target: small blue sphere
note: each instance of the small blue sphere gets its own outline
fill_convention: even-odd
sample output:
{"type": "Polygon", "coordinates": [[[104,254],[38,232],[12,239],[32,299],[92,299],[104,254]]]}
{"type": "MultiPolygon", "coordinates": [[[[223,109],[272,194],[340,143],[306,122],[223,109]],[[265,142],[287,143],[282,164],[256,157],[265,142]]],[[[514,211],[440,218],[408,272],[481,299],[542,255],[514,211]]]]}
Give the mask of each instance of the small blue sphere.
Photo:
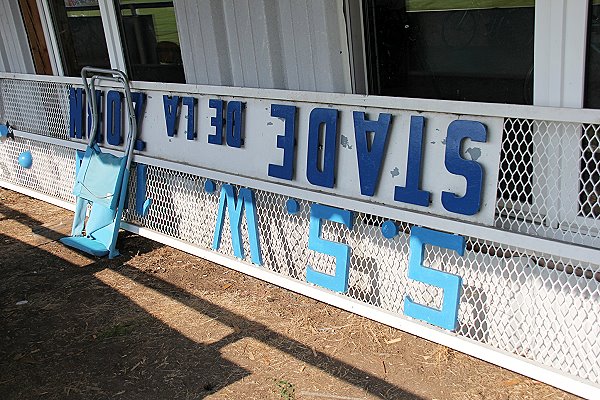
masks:
{"type": "Polygon", "coordinates": [[[32,164],[32,156],[31,152],[28,150],[26,151],[21,153],[18,158],[18,162],[20,166],[27,169],[31,168],[32,164]]]}
{"type": "Polygon", "coordinates": [[[388,239],[391,239],[395,237],[398,233],[398,228],[394,222],[389,220],[383,223],[381,227],[381,231],[384,237],[388,239]]]}
{"type": "Polygon", "coordinates": [[[286,209],[288,213],[293,215],[298,213],[300,210],[300,205],[298,201],[294,199],[288,199],[286,203],[286,209]]]}
{"type": "Polygon", "coordinates": [[[208,193],[214,193],[216,189],[216,187],[215,183],[211,180],[206,180],[204,186],[205,191],[208,193]]]}

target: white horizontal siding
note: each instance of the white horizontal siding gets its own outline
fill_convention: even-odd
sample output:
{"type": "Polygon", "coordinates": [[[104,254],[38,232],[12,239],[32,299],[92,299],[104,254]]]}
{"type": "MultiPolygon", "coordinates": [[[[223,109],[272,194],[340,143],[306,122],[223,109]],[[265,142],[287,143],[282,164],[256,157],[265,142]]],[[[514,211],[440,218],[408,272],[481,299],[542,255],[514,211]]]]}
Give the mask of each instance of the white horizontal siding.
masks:
{"type": "Polygon", "coordinates": [[[351,91],[350,64],[342,0],[205,0],[200,2],[192,0],[175,0],[175,5],[186,78],[187,83],[265,88],[347,93],[351,91]]]}
{"type": "Polygon", "coordinates": [[[19,73],[34,73],[35,71],[25,29],[17,0],[6,0],[0,2],[0,71],[19,73]]]}

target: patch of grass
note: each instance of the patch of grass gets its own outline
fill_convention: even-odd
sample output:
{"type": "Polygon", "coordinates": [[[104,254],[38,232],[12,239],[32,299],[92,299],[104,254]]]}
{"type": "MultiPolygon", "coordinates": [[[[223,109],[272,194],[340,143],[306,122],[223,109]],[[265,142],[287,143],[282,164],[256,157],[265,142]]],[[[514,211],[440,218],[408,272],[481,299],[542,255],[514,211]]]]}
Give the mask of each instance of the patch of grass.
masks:
{"type": "Polygon", "coordinates": [[[288,400],[294,400],[295,398],[295,386],[291,383],[285,380],[279,379],[280,380],[275,380],[275,381],[277,388],[278,394],[280,395],[281,399],[288,400]]]}
{"type": "Polygon", "coordinates": [[[133,326],[130,324],[123,324],[119,323],[104,330],[98,334],[98,339],[104,339],[111,338],[119,336],[124,336],[128,334],[133,330],[133,326]]]}

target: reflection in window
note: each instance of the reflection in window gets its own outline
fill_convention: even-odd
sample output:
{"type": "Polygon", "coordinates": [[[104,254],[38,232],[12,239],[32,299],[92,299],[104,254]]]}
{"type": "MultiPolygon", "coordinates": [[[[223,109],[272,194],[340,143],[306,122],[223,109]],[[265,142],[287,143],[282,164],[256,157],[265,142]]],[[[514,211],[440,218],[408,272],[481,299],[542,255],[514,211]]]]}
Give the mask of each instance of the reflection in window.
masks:
{"type": "Polygon", "coordinates": [[[120,13],[120,25],[124,43],[124,49],[128,64],[130,77],[135,80],[185,83],[181,53],[174,9],[172,1],[124,0],[116,0],[115,4],[120,13]]]}
{"type": "Polygon", "coordinates": [[[80,76],[81,69],[85,66],[92,66],[104,68],[110,68],[110,62],[103,27],[97,0],[66,0],[62,1],[49,1],[52,17],[62,61],[65,76],[80,76]]]}
{"type": "Polygon", "coordinates": [[[380,95],[523,104],[532,104],[534,9],[534,0],[365,0],[365,36],[368,65],[369,93],[380,95]]]}

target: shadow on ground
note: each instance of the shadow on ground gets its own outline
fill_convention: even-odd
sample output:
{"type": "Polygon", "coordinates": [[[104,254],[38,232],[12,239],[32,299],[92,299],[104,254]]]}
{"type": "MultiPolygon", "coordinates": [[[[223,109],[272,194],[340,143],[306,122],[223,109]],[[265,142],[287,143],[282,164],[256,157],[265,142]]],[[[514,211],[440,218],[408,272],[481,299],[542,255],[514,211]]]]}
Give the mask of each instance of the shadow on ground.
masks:
{"type": "MultiPolygon", "coordinates": [[[[0,282],[0,300],[2,304],[0,331],[0,399],[50,398],[201,399],[249,376],[250,371],[224,358],[221,351],[227,345],[249,337],[271,346],[344,382],[369,391],[371,395],[386,393],[386,398],[417,399],[421,398],[374,375],[311,348],[307,345],[276,332],[267,326],[226,309],[127,264],[134,254],[128,252],[115,260],[93,259],[79,255],[80,262],[69,262],[70,250],[62,249],[55,241],[64,234],[17,210],[0,204],[3,226],[16,225],[40,239],[32,243],[2,229],[0,260],[2,275],[0,282]],[[210,344],[191,340],[98,278],[96,274],[108,269],[114,271],[137,285],[141,285],[197,311],[232,328],[230,333],[210,344]],[[49,244],[57,247],[51,251],[45,249],[49,244]],[[16,305],[24,298],[28,304],[16,305]]],[[[120,238],[120,248],[137,250],[135,256],[157,250],[161,245],[125,232],[120,238]]]]}

